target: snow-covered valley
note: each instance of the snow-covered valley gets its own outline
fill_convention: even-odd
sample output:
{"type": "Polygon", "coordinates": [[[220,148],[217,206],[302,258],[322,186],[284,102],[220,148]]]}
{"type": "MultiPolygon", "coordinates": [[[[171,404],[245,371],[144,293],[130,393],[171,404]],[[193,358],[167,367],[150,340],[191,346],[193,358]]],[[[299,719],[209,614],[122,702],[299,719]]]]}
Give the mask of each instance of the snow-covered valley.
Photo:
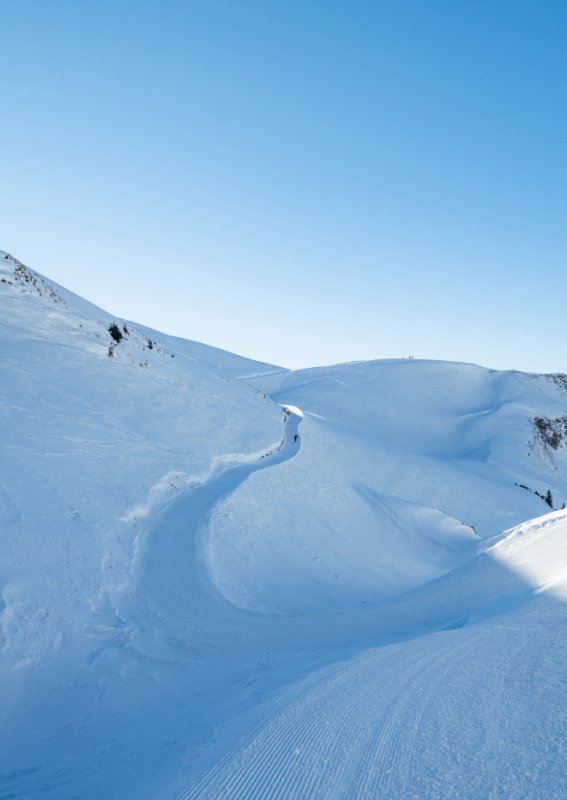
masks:
{"type": "Polygon", "coordinates": [[[113,317],[0,252],[0,536],[0,668],[3,688],[0,709],[0,798],[118,798],[128,800],[367,798],[566,798],[567,613],[567,376],[494,371],[473,365],[408,359],[354,363],[294,371],[256,362],[113,317]]]}

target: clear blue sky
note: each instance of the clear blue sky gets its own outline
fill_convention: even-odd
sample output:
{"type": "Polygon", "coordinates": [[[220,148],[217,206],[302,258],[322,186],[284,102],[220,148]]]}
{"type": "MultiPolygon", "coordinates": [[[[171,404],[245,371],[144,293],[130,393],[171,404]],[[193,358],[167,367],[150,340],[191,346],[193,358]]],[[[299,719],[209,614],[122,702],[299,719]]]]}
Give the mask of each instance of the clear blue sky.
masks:
{"type": "Polygon", "coordinates": [[[0,0],[2,38],[0,246],[50,277],[121,317],[257,358],[294,367],[360,359],[405,356],[472,361],[494,367],[567,372],[567,3],[563,0],[342,0],[96,0],[0,0]]]}

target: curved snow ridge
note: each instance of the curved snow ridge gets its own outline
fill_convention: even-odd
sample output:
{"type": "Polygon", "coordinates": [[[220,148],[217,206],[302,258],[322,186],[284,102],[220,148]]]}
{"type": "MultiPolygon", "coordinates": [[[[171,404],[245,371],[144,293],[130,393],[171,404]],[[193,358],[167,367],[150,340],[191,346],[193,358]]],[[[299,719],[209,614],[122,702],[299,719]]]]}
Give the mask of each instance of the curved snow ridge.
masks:
{"type": "Polygon", "coordinates": [[[185,640],[189,634],[201,629],[203,622],[219,615],[225,621],[231,605],[217,591],[211,581],[203,552],[206,535],[206,523],[215,506],[234,490],[254,472],[274,466],[291,458],[298,452],[301,442],[298,430],[302,417],[301,412],[283,405],[283,438],[264,450],[245,455],[235,454],[221,456],[215,459],[208,474],[202,479],[187,479],[185,492],[181,488],[152,515],[153,523],[139,534],[135,544],[130,577],[125,588],[128,599],[126,608],[120,615],[139,623],[139,632],[161,633],[174,640],[185,640]]]}
{"type": "Polygon", "coordinates": [[[282,405],[284,417],[283,423],[284,427],[282,439],[274,443],[267,448],[248,454],[235,453],[216,456],[211,463],[209,471],[204,475],[198,476],[178,471],[169,471],[150,488],[146,501],[129,508],[119,520],[123,522],[134,523],[149,516],[184,492],[191,491],[210,482],[225,470],[247,465],[256,469],[265,467],[293,456],[300,446],[300,439],[297,429],[303,417],[303,412],[295,406],[282,405]],[[290,426],[290,434],[286,437],[285,425],[290,426]],[[286,447],[286,439],[289,444],[294,443],[296,447],[286,447]],[[259,467],[257,462],[268,460],[259,467]]]}

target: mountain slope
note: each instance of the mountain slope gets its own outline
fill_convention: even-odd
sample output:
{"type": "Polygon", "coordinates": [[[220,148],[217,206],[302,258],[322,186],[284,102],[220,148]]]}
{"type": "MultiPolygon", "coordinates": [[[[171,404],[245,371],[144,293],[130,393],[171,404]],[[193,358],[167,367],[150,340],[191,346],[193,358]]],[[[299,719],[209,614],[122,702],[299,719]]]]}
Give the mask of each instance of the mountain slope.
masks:
{"type": "Polygon", "coordinates": [[[233,798],[448,797],[563,797],[564,658],[567,564],[565,511],[547,513],[546,493],[557,508],[565,498],[566,376],[534,376],[439,362],[371,362],[291,372],[183,340],[111,316],[4,254],[0,254],[0,674],[4,691],[0,703],[0,796],[51,800],[233,798]]]}
{"type": "Polygon", "coordinates": [[[381,600],[420,584],[472,557],[479,540],[550,509],[543,500],[549,491],[556,509],[566,501],[567,438],[563,433],[555,449],[543,438],[534,420],[567,420],[567,396],[565,377],[491,371],[472,365],[411,360],[357,363],[269,375],[253,381],[275,400],[300,406],[304,413],[301,453],[280,471],[257,474],[217,508],[209,535],[209,562],[218,587],[233,603],[252,610],[291,613],[381,600]]]}
{"type": "Polygon", "coordinates": [[[23,665],[60,649],[61,631],[74,619],[76,627],[97,620],[109,603],[109,593],[126,579],[140,527],[139,518],[210,469],[214,459],[226,453],[253,452],[280,437],[282,411],[270,398],[227,376],[274,368],[199,345],[176,340],[114,318],[0,253],[0,376],[1,439],[3,455],[0,465],[0,521],[3,538],[3,635],[23,665]]]}

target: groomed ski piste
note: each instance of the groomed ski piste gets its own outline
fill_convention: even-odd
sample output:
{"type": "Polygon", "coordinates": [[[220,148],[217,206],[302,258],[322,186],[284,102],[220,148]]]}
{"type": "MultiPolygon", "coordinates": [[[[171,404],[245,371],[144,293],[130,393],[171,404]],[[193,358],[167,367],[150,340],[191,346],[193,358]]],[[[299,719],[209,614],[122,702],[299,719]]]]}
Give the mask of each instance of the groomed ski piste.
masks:
{"type": "Polygon", "coordinates": [[[500,373],[470,365],[402,359],[291,371],[263,364],[117,320],[0,252],[0,536],[0,641],[1,645],[0,798],[187,800],[197,798],[250,800],[400,798],[494,799],[567,798],[565,732],[567,728],[567,524],[563,422],[567,400],[566,377],[500,373]]]}

